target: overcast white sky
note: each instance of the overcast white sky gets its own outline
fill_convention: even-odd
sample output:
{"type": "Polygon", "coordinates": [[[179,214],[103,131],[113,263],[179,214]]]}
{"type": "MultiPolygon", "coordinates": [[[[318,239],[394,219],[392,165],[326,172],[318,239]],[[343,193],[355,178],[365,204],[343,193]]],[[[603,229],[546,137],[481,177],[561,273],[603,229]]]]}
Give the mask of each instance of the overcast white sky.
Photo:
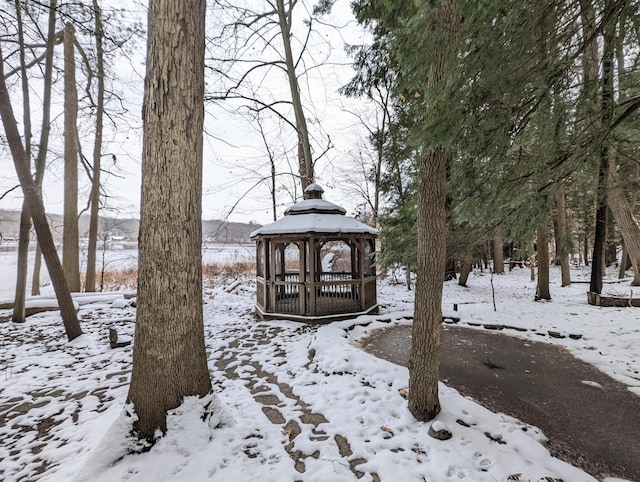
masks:
{"type": "MultiPolygon", "coordinates": [[[[350,61],[344,52],[343,42],[362,43],[367,36],[355,26],[348,0],[338,0],[326,22],[335,25],[349,24],[350,28],[340,30],[319,27],[322,40],[314,43],[314,54],[309,63],[323,63],[320,67],[311,71],[300,88],[305,99],[312,102],[313,108],[308,110],[308,121],[313,129],[321,126],[316,135],[330,137],[333,148],[316,165],[316,179],[325,189],[325,197],[344,206],[353,215],[357,202],[345,189],[345,169],[353,163],[353,153],[366,134],[359,121],[345,110],[358,110],[367,114],[363,103],[343,98],[337,93],[337,89],[351,78],[352,72],[347,65],[350,61]]],[[[267,184],[259,182],[260,176],[268,175],[266,150],[257,129],[243,117],[227,112],[235,106],[212,105],[207,106],[206,131],[204,145],[204,172],[203,217],[207,219],[227,219],[231,221],[267,223],[272,220],[271,201],[267,184]]],[[[116,156],[116,168],[112,166],[113,157],[107,156],[102,163],[114,172],[104,177],[108,207],[118,211],[120,216],[138,217],[139,207],[142,124],[140,116],[144,73],[144,40],[132,59],[119,59],[116,66],[118,77],[113,87],[123,92],[127,119],[117,121],[117,134],[112,127],[105,136],[105,152],[116,156]]],[[[48,212],[62,213],[62,160],[51,155],[45,179],[44,199],[48,212]]],[[[274,152],[282,154],[296,142],[290,127],[266,124],[274,152]]],[[[17,183],[9,151],[4,145],[0,151],[0,168],[4,174],[0,179],[0,195],[17,183]]],[[[17,190],[0,200],[0,209],[19,209],[22,201],[21,192],[17,190]]],[[[90,157],[93,143],[92,125],[80,126],[85,156],[90,157]]],[[[278,192],[278,217],[292,200],[291,190],[281,186],[278,192]]],[[[32,98],[33,122],[39,136],[37,104],[42,87],[34,82],[32,98]]],[[[52,129],[51,148],[61,153],[62,127],[52,129]]],[[[81,170],[80,175],[82,192],[78,208],[85,208],[88,182],[81,170]]],[[[18,117],[23,109],[18,89],[11,92],[15,112],[18,117]]],[[[267,78],[265,84],[273,93],[284,88],[281,80],[267,78]]],[[[61,105],[59,99],[54,106],[54,123],[62,124],[61,105]]],[[[316,152],[325,148],[329,140],[322,138],[316,145],[316,152]]],[[[300,21],[306,12],[298,7],[293,13],[300,21]]],[[[280,169],[296,159],[279,159],[280,169]]],[[[56,62],[62,62],[61,45],[56,54],[56,62]]],[[[210,17],[208,26],[215,20],[210,17]]]]}

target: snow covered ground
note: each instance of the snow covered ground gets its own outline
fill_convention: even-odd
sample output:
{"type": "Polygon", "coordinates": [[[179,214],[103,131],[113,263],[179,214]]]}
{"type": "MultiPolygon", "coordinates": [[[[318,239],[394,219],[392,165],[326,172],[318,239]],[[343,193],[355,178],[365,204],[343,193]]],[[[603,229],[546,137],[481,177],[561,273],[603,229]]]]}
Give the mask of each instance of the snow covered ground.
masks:
{"type": "MultiPolygon", "coordinates": [[[[408,385],[408,370],[361,351],[357,342],[376,328],[411,321],[413,293],[382,280],[379,284],[380,313],[318,327],[287,321],[258,322],[252,316],[255,285],[251,280],[238,284],[231,281],[207,287],[204,300],[207,347],[215,394],[206,422],[202,421],[203,408],[210,400],[188,399],[170,415],[168,433],[148,452],[131,455],[126,452],[136,444],[128,435],[132,420],[125,406],[133,347],[110,349],[107,330],[113,326],[122,336],[134,336],[135,309],[121,296],[83,300],[79,312],[85,335],[68,344],[57,312],[31,316],[25,325],[1,323],[0,360],[0,481],[216,481],[223,482],[264,481],[449,481],[562,480],[566,482],[596,480],[550,455],[541,443],[545,436],[537,429],[515,419],[489,411],[445,385],[440,385],[442,412],[433,423],[452,432],[452,439],[439,442],[426,434],[431,424],[414,421],[399,391],[408,385]],[[494,443],[499,436],[506,444],[494,443]]],[[[638,308],[598,308],[586,304],[586,283],[560,289],[558,272],[552,267],[552,302],[533,302],[535,286],[525,268],[494,278],[496,312],[493,305],[490,274],[473,273],[466,289],[450,281],[445,286],[443,310],[451,313],[456,302],[461,323],[497,323],[529,329],[523,332],[504,330],[512,335],[564,345],[577,356],[603,370],[640,395],[640,328],[638,308]],[[578,340],[538,335],[551,331],[584,335],[578,340]]],[[[574,280],[589,278],[587,271],[573,270],[574,280]]],[[[628,284],[614,286],[628,293],[628,284]]]]}

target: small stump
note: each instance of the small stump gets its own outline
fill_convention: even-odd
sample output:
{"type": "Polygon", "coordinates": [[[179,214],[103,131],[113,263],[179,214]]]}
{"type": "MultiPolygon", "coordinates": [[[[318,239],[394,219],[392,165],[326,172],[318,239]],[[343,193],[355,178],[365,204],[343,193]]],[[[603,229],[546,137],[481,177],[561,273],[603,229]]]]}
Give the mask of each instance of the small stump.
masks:
{"type": "Polygon", "coordinates": [[[125,337],[119,338],[117,331],[113,328],[109,328],[109,339],[111,348],[117,348],[126,346],[132,343],[130,337],[125,337]]]}

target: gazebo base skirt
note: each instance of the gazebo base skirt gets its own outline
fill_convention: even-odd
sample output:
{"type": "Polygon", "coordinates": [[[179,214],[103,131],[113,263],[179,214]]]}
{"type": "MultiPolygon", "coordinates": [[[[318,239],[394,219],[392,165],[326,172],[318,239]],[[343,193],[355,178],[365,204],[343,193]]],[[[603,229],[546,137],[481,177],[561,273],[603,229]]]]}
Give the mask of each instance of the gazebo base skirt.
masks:
{"type": "Polygon", "coordinates": [[[348,313],[340,313],[324,315],[303,315],[292,313],[269,313],[264,311],[260,306],[256,305],[255,310],[256,314],[263,320],[282,319],[317,324],[322,324],[354,318],[363,315],[374,314],[378,313],[378,305],[376,304],[364,311],[348,313]]]}

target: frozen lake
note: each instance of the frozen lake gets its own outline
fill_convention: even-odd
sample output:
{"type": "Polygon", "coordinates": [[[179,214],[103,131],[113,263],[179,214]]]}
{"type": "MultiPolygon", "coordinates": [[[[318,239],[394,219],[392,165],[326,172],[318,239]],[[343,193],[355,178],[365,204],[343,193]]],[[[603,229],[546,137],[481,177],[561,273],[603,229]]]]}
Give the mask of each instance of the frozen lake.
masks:
{"type": "MultiPolygon", "coordinates": [[[[238,262],[251,262],[255,260],[255,245],[227,244],[210,244],[203,247],[202,253],[203,259],[203,264],[234,264],[238,262]]],[[[13,299],[17,272],[17,246],[4,244],[0,248],[0,300],[13,299]]],[[[137,249],[126,249],[122,248],[97,251],[97,270],[116,270],[137,267],[137,249]]],[[[35,250],[29,250],[29,273],[27,285],[27,293],[31,293],[31,281],[35,254],[35,250]]],[[[82,250],[80,255],[81,271],[86,271],[86,250],[82,250]]],[[[43,268],[41,272],[41,284],[48,285],[49,279],[43,262],[43,268]]],[[[42,293],[48,293],[51,289],[49,285],[42,289],[42,293]]]]}

